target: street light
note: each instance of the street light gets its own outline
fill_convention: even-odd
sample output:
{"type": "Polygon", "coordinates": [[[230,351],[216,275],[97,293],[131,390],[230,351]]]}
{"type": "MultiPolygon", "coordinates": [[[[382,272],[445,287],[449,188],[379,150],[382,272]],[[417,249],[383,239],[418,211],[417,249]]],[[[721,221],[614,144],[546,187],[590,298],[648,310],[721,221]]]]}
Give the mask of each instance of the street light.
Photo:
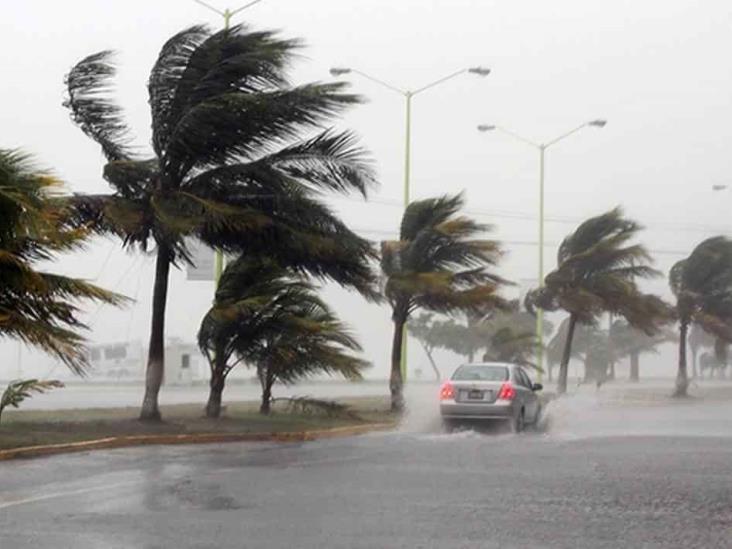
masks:
{"type": "Polygon", "coordinates": [[[398,87],[357,69],[346,67],[332,67],[329,72],[332,76],[338,77],[350,74],[357,74],[388,89],[405,97],[406,126],[405,135],[404,186],[404,204],[405,209],[409,203],[410,194],[411,158],[411,102],[413,97],[425,91],[463,74],[472,74],[477,76],[484,77],[490,74],[491,70],[488,68],[480,66],[465,68],[447,75],[419,88],[412,90],[405,90],[398,87]]]}
{"type": "MultiPolygon", "coordinates": [[[[603,119],[595,119],[586,122],[555,138],[543,143],[535,142],[509,130],[493,124],[481,124],[477,126],[479,132],[500,131],[539,150],[540,154],[539,195],[539,231],[538,280],[539,288],[543,287],[544,281],[544,190],[545,168],[545,153],[546,149],[586,127],[603,128],[608,122],[603,119]]],[[[539,369],[538,377],[541,381],[543,365],[543,311],[538,308],[536,322],[537,352],[537,365],[539,369]]]]}
{"type": "MultiPolygon", "coordinates": [[[[234,10],[224,9],[223,11],[201,0],[192,0],[195,2],[220,15],[224,18],[224,29],[227,30],[230,28],[230,22],[232,17],[237,14],[259,3],[264,0],[253,0],[246,4],[234,10]]],[[[214,271],[215,282],[217,287],[223,271],[224,265],[224,259],[223,252],[218,248],[215,253],[214,271]]]]}
{"type": "MultiPolygon", "coordinates": [[[[353,73],[357,74],[390,90],[399,94],[405,98],[405,110],[406,114],[405,137],[404,180],[404,208],[406,209],[410,201],[411,153],[411,103],[413,97],[427,90],[435,87],[458,76],[466,73],[484,77],[490,74],[490,69],[482,66],[465,68],[442,77],[414,90],[405,90],[359,70],[348,67],[332,67],[329,72],[332,76],[339,77],[353,73]]],[[[403,338],[400,369],[403,381],[406,381],[407,334],[407,327],[405,323],[403,338]]]]}
{"type": "Polygon", "coordinates": [[[192,0],[197,3],[220,15],[224,18],[224,28],[227,29],[230,27],[230,21],[233,16],[248,8],[253,6],[264,0],[254,0],[234,10],[230,10],[227,8],[223,11],[207,3],[202,0],[192,0]]]}

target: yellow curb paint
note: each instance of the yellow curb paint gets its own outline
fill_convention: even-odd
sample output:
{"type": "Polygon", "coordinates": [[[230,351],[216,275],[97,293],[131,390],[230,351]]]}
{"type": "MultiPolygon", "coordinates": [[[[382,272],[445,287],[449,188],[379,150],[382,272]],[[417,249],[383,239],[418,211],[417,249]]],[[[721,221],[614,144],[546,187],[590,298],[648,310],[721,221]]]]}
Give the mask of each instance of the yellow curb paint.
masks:
{"type": "Polygon", "coordinates": [[[5,450],[0,450],[0,461],[22,458],[27,458],[85,451],[147,445],[205,444],[210,443],[241,442],[298,442],[311,441],[323,438],[331,438],[357,435],[379,430],[387,430],[395,427],[395,423],[381,423],[335,428],[326,430],[276,433],[215,433],[164,435],[137,435],[113,437],[73,443],[24,447],[5,450]]]}

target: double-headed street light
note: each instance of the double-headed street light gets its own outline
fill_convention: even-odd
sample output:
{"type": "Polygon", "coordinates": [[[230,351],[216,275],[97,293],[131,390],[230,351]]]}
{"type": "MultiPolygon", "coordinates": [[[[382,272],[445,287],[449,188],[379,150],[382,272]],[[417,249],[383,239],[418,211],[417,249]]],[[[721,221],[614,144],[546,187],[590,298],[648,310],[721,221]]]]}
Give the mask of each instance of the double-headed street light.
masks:
{"type": "MultiPolygon", "coordinates": [[[[357,74],[390,90],[397,93],[405,98],[406,123],[405,132],[404,182],[404,208],[406,209],[410,201],[411,155],[411,103],[413,97],[456,77],[467,73],[483,77],[489,75],[491,69],[479,66],[469,68],[465,68],[447,75],[419,88],[412,90],[405,90],[384,81],[359,70],[347,67],[334,67],[330,69],[330,74],[335,77],[339,77],[353,73],[357,74]]],[[[406,365],[407,349],[406,325],[405,324],[400,366],[402,379],[406,380],[407,369],[406,365]]]]}
{"type": "MultiPolygon", "coordinates": [[[[539,150],[540,155],[539,172],[539,206],[538,279],[539,288],[543,287],[544,281],[544,189],[545,167],[545,153],[546,149],[584,128],[588,127],[603,128],[607,122],[602,118],[588,121],[549,141],[542,143],[535,142],[509,130],[496,125],[482,124],[477,127],[480,132],[495,131],[500,131],[539,150]]],[[[540,381],[543,368],[543,311],[538,308],[536,317],[537,357],[538,375],[540,381]]]]}
{"type": "Polygon", "coordinates": [[[425,91],[463,74],[471,74],[484,77],[490,74],[490,69],[480,66],[475,67],[466,68],[447,75],[419,88],[412,90],[405,90],[356,69],[343,67],[335,67],[330,69],[330,74],[335,77],[343,76],[352,73],[357,74],[403,96],[405,100],[406,121],[405,138],[404,181],[404,203],[405,209],[409,203],[410,196],[411,158],[411,102],[413,97],[425,91]]]}
{"type": "Polygon", "coordinates": [[[220,15],[224,18],[224,28],[227,29],[230,27],[230,22],[232,17],[242,11],[257,4],[264,0],[254,0],[234,10],[231,10],[227,8],[223,10],[223,11],[201,0],[192,0],[197,3],[220,15]]]}

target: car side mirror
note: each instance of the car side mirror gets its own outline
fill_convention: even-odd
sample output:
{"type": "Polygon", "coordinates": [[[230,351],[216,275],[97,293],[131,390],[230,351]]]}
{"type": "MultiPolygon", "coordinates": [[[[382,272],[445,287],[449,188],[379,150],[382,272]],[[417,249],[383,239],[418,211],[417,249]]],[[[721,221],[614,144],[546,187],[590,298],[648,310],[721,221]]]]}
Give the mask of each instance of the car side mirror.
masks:
{"type": "Polygon", "coordinates": [[[543,389],[543,385],[539,383],[533,383],[532,387],[532,391],[537,392],[535,391],[539,391],[543,389]]]}

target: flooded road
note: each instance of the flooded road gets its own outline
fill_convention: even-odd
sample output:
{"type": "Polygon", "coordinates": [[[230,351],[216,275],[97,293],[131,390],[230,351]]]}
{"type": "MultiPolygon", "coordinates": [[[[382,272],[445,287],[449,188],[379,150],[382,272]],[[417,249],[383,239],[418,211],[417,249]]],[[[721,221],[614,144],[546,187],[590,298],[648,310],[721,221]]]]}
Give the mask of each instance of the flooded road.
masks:
{"type": "Polygon", "coordinates": [[[413,411],[399,431],[300,444],[231,444],[214,446],[133,448],[0,464],[0,547],[45,549],[212,548],[511,548],[732,548],[732,417],[729,403],[709,402],[639,406],[618,410],[602,400],[578,396],[550,409],[543,431],[518,435],[485,435],[469,431],[448,435],[429,427],[438,418],[428,406],[418,408],[415,395],[413,411]]]}

